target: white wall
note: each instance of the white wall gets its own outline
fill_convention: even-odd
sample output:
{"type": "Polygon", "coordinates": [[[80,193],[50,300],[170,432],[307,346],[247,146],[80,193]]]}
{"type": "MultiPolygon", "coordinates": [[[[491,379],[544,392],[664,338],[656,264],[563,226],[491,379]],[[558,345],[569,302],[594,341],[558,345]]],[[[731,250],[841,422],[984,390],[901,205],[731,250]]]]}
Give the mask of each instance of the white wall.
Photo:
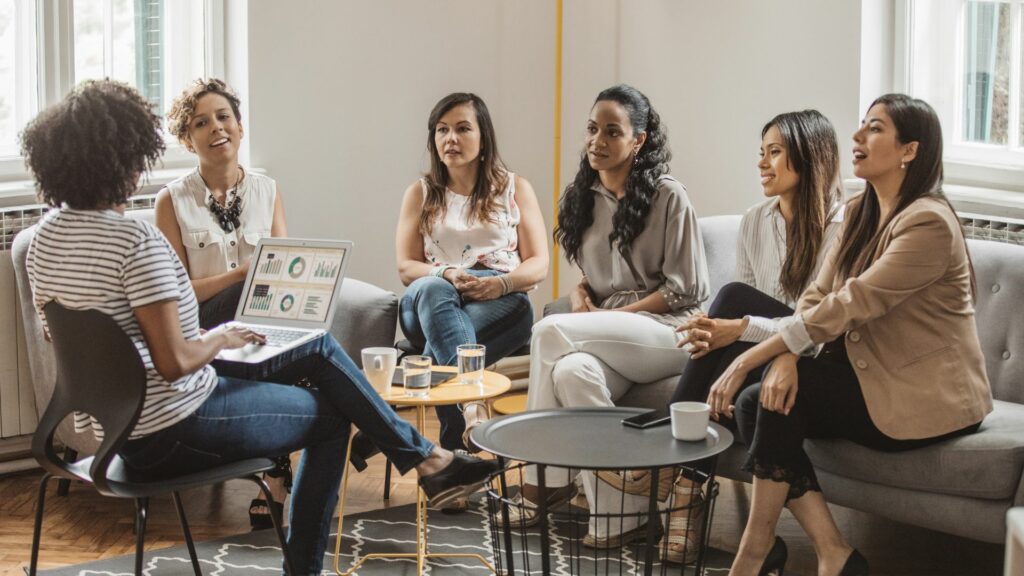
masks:
{"type": "MultiPolygon", "coordinates": [[[[426,117],[433,104],[449,91],[475,91],[487,101],[496,124],[502,154],[511,168],[528,178],[537,190],[548,226],[552,227],[553,177],[554,2],[543,0],[378,0],[370,2],[305,1],[301,2],[249,2],[249,88],[252,161],[278,180],[284,192],[291,235],[352,238],[357,244],[351,275],[401,293],[394,265],[394,226],[403,189],[425,168],[426,117]]],[[[849,138],[859,119],[861,1],[727,0],[713,1],[645,0],[565,0],[561,188],[575,173],[588,109],[599,90],[623,80],[646,92],[668,125],[674,154],[673,173],[687,185],[700,215],[737,213],[760,198],[756,166],[761,126],[777,113],[814,106],[834,121],[840,140],[844,171],[850,165],[849,138]]],[[[576,276],[563,261],[560,287],[563,294],[576,276]]],[[[551,300],[549,283],[533,294],[536,305],[551,300]]]]}

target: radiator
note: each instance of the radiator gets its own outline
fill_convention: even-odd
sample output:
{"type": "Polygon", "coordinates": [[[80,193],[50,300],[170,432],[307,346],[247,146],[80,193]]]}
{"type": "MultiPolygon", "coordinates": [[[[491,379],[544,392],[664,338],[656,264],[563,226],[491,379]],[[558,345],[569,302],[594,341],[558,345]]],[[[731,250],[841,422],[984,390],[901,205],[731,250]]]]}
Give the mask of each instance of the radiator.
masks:
{"type": "Polygon", "coordinates": [[[1024,220],[988,215],[984,215],[961,212],[956,213],[964,227],[965,233],[968,238],[982,240],[987,240],[1020,245],[1024,245],[1024,220]]]}
{"type": "MultiPolygon", "coordinates": [[[[31,434],[36,429],[37,413],[23,325],[16,286],[11,249],[15,235],[22,230],[35,224],[48,208],[42,205],[32,205],[0,208],[0,335],[0,417],[0,439],[31,434]]],[[[134,197],[130,202],[128,210],[151,208],[155,199],[152,195],[134,197]]]]}

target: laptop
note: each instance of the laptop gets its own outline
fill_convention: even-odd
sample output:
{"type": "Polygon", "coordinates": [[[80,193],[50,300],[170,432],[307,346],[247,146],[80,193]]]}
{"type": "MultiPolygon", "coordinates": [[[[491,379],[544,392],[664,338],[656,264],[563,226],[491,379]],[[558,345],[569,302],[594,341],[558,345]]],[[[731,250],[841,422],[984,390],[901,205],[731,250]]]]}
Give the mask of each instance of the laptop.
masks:
{"type": "Polygon", "coordinates": [[[263,237],[255,248],[234,320],[228,325],[245,327],[266,336],[267,344],[250,344],[238,349],[221,351],[216,358],[220,360],[248,363],[259,363],[310,341],[324,334],[331,326],[353,243],[346,241],[295,239],[263,237]]]}

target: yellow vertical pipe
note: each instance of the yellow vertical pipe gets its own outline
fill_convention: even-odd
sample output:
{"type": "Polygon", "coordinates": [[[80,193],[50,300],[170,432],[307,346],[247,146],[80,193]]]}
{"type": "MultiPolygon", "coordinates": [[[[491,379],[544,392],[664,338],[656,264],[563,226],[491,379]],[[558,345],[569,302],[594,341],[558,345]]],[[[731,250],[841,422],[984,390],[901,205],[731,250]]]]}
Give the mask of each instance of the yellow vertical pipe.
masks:
{"type": "MultiPolygon", "coordinates": [[[[555,85],[554,119],[553,158],[553,219],[552,226],[556,226],[559,211],[560,189],[561,116],[562,92],[563,17],[563,0],[556,0],[555,85]]],[[[553,267],[552,300],[558,299],[559,295],[560,252],[558,243],[554,243],[552,254],[553,267]]]]}

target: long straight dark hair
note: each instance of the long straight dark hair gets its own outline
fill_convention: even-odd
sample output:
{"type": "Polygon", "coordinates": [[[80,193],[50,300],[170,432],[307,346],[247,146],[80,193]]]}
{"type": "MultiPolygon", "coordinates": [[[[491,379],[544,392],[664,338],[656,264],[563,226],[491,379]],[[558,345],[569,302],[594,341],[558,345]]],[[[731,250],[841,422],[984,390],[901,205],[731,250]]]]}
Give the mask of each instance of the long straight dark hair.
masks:
{"type": "MultiPolygon", "coordinates": [[[[903,144],[917,141],[918,147],[914,159],[906,163],[906,174],[900,187],[896,206],[879,227],[881,208],[874,186],[868,181],[864,193],[850,202],[846,217],[848,221],[840,246],[838,265],[839,274],[844,279],[859,275],[873,263],[882,232],[895,216],[917,199],[925,197],[940,200],[955,214],[955,211],[942,191],[943,173],[943,141],[940,122],[933,108],[924,101],[902,94],[893,93],[880,96],[868,108],[883,104],[895,127],[897,141],[903,144]]],[[[976,281],[969,251],[967,255],[970,269],[972,297],[976,292],[976,281]]],[[[964,234],[962,224],[959,231],[964,234]]]]}
{"type": "Polygon", "coordinates": [[[789,298],[796,300],[810,281],[820,253],[823,248],[825,229],[833,218],[842,194],[839,167],[839,151],[834,128],[827,118],[815,109],[781,114],[769,121],[762,130],[762,139],[773,126],[777,128],[787,149],[787,155],[791,169],[798,174],[799,179],[793,201],[793,214],[787,225],[787,250],[779,278],[780,287],[789,298]]]}
{"type": "MultiPolygon", "coordinates": [[[[608,238],[611,249],[617,244],[619,252],[625,255],[634,239],[645,229],[659,178],[668,172],[668,163],[671,159],[666,129],[647,97],[635,88],[622,84],[603,90],[593,102],[612,101],[621,105],[627,113],[634,135],[646,132],[648,137],[636,156],[625,184],[624,196],[620,201],[613,217],[612,231],[608,238]]],[[[599,177],[598,172],[591,167],[585,148],[582,153],[578,171],[572,183],[567,186],[561,200],[554,240],[561,245],[569,262],[579,265],[584,233],[593,223],[594,193],[589,189],[599,177]]]]}
{"type": "Polygon", "coordinates": [[[449,177],[447,167],[440,159],[434,136],[437,125],[443,115],[454,107],[465,104],[471,105],[475,111],[481,136],[480,164],[474,188],[469,199],[469,216],[483,222],[493,222],[497,198],[505,189],[508,183],[508,173],[498,153],[495,132],[487,106],[480,97],[472,93],[452,93],[440,100],[434,107],[429,115],[427,145],[431,164],[430,171],[423,176],[426,183],[425,198],[419,222],[420,234],[429,234],[436,219],[444,216],[446,209],[445,194],[449,177]]]}

